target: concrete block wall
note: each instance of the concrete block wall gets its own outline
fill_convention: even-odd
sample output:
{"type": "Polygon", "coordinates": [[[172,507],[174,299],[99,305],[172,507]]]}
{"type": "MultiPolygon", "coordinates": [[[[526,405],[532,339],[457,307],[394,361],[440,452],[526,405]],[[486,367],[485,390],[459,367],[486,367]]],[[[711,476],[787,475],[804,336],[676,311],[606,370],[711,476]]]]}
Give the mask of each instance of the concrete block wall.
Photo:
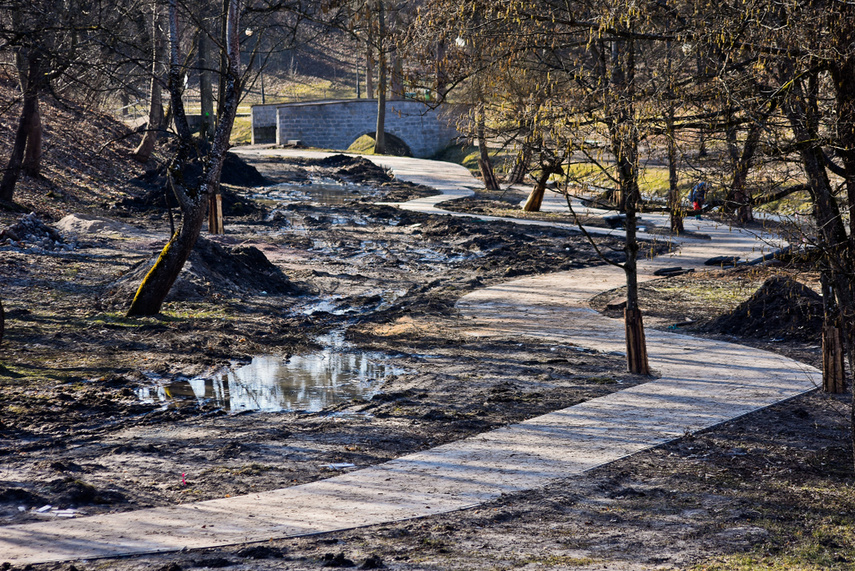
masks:
{"type": "Polygon", "coordinates": [[[251,107],[252,129],[251,144],[267,144],[276,142],[277,116],[277,105],[256,105],[251,107]]]}
{"type": "MultiPolygon", "coordinates": [[[[284,144],[290,140],[301,140],[305,146],[343,150],[359,137],[376,130],[377,104],[376,100],[347,100],[260,106],[253,107],[253,144],[271,142],[266,134],[271,123],[276,126],[275,143],[284,144]],[[277,117],[272,118],[274,110],[277,117]]],[[[403,140],[416,157],[429,157],[462,137],[455,124],[460,115],[460,109],[452,107],[433,109],[421,102],[409,100],[387,101],[385,130],[403,140]]]]}

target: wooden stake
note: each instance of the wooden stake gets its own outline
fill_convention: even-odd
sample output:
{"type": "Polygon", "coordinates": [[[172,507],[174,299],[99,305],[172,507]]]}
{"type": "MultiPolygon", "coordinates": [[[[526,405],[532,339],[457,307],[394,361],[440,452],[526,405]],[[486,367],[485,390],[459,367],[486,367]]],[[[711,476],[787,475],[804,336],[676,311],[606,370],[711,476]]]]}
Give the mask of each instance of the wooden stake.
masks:
{"type": "Polygon", "coordinates": [[[822,353],[823,391],[828,393],[839,394],[844,392],[845,388],[845,372],[842,329],[833,324],[825,323],[822,330],[822,353]]]}
{"type": "Polygon", "coordinates": [[[208,224],[210,234],[224,234],[224,225],[222,207],[222,196],[219,194],[211,194],[209,201],[209,220],[208,224]]]}

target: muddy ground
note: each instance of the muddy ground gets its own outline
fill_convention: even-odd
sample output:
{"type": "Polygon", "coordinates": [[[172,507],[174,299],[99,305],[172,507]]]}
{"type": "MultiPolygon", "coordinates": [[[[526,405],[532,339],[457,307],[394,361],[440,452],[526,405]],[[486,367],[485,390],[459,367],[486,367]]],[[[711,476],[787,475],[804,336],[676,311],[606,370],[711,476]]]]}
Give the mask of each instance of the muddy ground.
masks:
{"type": "MultiPolygon", "coordinates": [[[[28,240],[1,245],[0,276],[8,326],[2,348],[0,411],[0,521],[5,525],[58,517],[58,509],[90,514],[216,498],[308,482],[337,473],[336,465],[362,467],[571,405],[645,380],[625,374],[622,358],[566,346],[522,344],[515,339],[471,340],[460,336],[453,302],[466,292],[514,277],[599,263],[590,245],[572,232],[409,213],[374,203],[423,195],[432,191],[397,182],[358,161],[338,158],[325,161],[261,161],[255,165],[270,182],[294,182],[295,187],[262,190],[233,185],[226,236],[207,237],[209,256],[198,255],[159,317],[127,319],[123,316],[136,282],[170,233],[164,207],[143,199],[160,185],[156,172],[108,203],[45,208],[36,214],[61,234],[54,245],[28,240]],[[397,369],[369,393],[311,412],[238,410],[228,398],[167,398],[195,382],[215,379],[260,355],[306,355],[343,334],[349,352],[364,351],[397,369]],[[346,188],[351,200],[333,205],[293,199],[307,180],[370,183],[346,188]],[[78,215],[59,223],[68,210],[78,215]]],[[[76,569],[307,569],[349,565],[398,569],[679,568],[746,553],[758,558],[810,557],[824,568],[845,568],[853,563],[851,451],[847,443],[847,398],[812,394],[544,489],[510,496],[477,509],[415,521],[269,544],[75,564],[76,569]]],[[[690,319],[697,334],[718,335],[699,326],[734,309],[768,277],[792,270],[766,266],[750,273],[719,272],[670,278],[645,289],[650,324],[666,327],[690,319]],[[713,281],[732,293],[740,279],[746,283],[726,304],[718,296],[704,302],[685,291],[714,289],[713,281]]],[[[741,340],[816,362],[819,341],[783,339],[775,336],[741,340]]],[[[0,228],[14,224],[20,215],[1,214],[0,228]]],[[[617,242],[601,244],[617,258],[617,242]]]]}

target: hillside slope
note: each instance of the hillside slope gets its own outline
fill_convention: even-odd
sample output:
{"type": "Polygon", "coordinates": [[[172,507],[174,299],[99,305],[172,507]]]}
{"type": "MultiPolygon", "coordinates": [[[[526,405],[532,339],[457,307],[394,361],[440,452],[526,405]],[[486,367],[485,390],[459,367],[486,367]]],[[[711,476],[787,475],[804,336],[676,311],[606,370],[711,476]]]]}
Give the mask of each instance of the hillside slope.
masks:
{"type": "MultiPolygon", "coordinates": [[[[106,207],[135,192],[129,180],[145,171],[147,167],[131,159],[130,155],[141,137],[115,118],[82,104],[69,101],[58,101],[47,95],[40,102],[44,132],[42,168],[40,178],[21,177],[15,191],[15,202],[45,218],[55,220],[69,213],[86,209],[106,207]]],[[[8,77],[1,77],[0,82],[0,160],[3,167],[7,166],[20,112],[20,90],[8,77]]],[[[9,213],[0,213],[4,218],[9,213]]]]}

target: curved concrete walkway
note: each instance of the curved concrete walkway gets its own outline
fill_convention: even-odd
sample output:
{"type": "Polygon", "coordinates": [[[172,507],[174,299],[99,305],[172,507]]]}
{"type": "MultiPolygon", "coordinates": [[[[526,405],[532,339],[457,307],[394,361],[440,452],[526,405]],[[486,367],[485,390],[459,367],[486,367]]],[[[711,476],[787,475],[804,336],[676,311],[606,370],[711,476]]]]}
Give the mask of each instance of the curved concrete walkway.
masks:
{"type": "MultiPolygon", "coordinates": [[[[583,472],[814,389],[820,372],[784,357],[738,345],[648,330],[647,339],[651,363],[659,379],[518,424],[322,481],[252,495],[79,519],[4,527],[0,547],[0,560],[17,564],[93,558],[219,546],[339,530],[425,516],[467,508],[508,493],[534,488],[583,472]]],[[[497,335],[569,343],[609,352],[624,350],[622,323],[593,313],[585,304],[592,295],[622,284],[621,270],[605,266],[515,280],[466,295],[458,304],[469,335],[497,335]]],[[[641,263],[642,280],[652,278],[652,271],[661,266],[695,267],[713,255],[758,255],[758,237],[700,221],[699,229],[713,236],[713,241],[685,241],[677,253],[641,263]]],[[[392,167],[400,177],[466,195],[477,183],[464,168],[410,159],[383,158],[380,163],[392,167]]],[[[431,210],[430,201],[446,200],[449,196],[406,204],[407,209],[431,210]]]]}

